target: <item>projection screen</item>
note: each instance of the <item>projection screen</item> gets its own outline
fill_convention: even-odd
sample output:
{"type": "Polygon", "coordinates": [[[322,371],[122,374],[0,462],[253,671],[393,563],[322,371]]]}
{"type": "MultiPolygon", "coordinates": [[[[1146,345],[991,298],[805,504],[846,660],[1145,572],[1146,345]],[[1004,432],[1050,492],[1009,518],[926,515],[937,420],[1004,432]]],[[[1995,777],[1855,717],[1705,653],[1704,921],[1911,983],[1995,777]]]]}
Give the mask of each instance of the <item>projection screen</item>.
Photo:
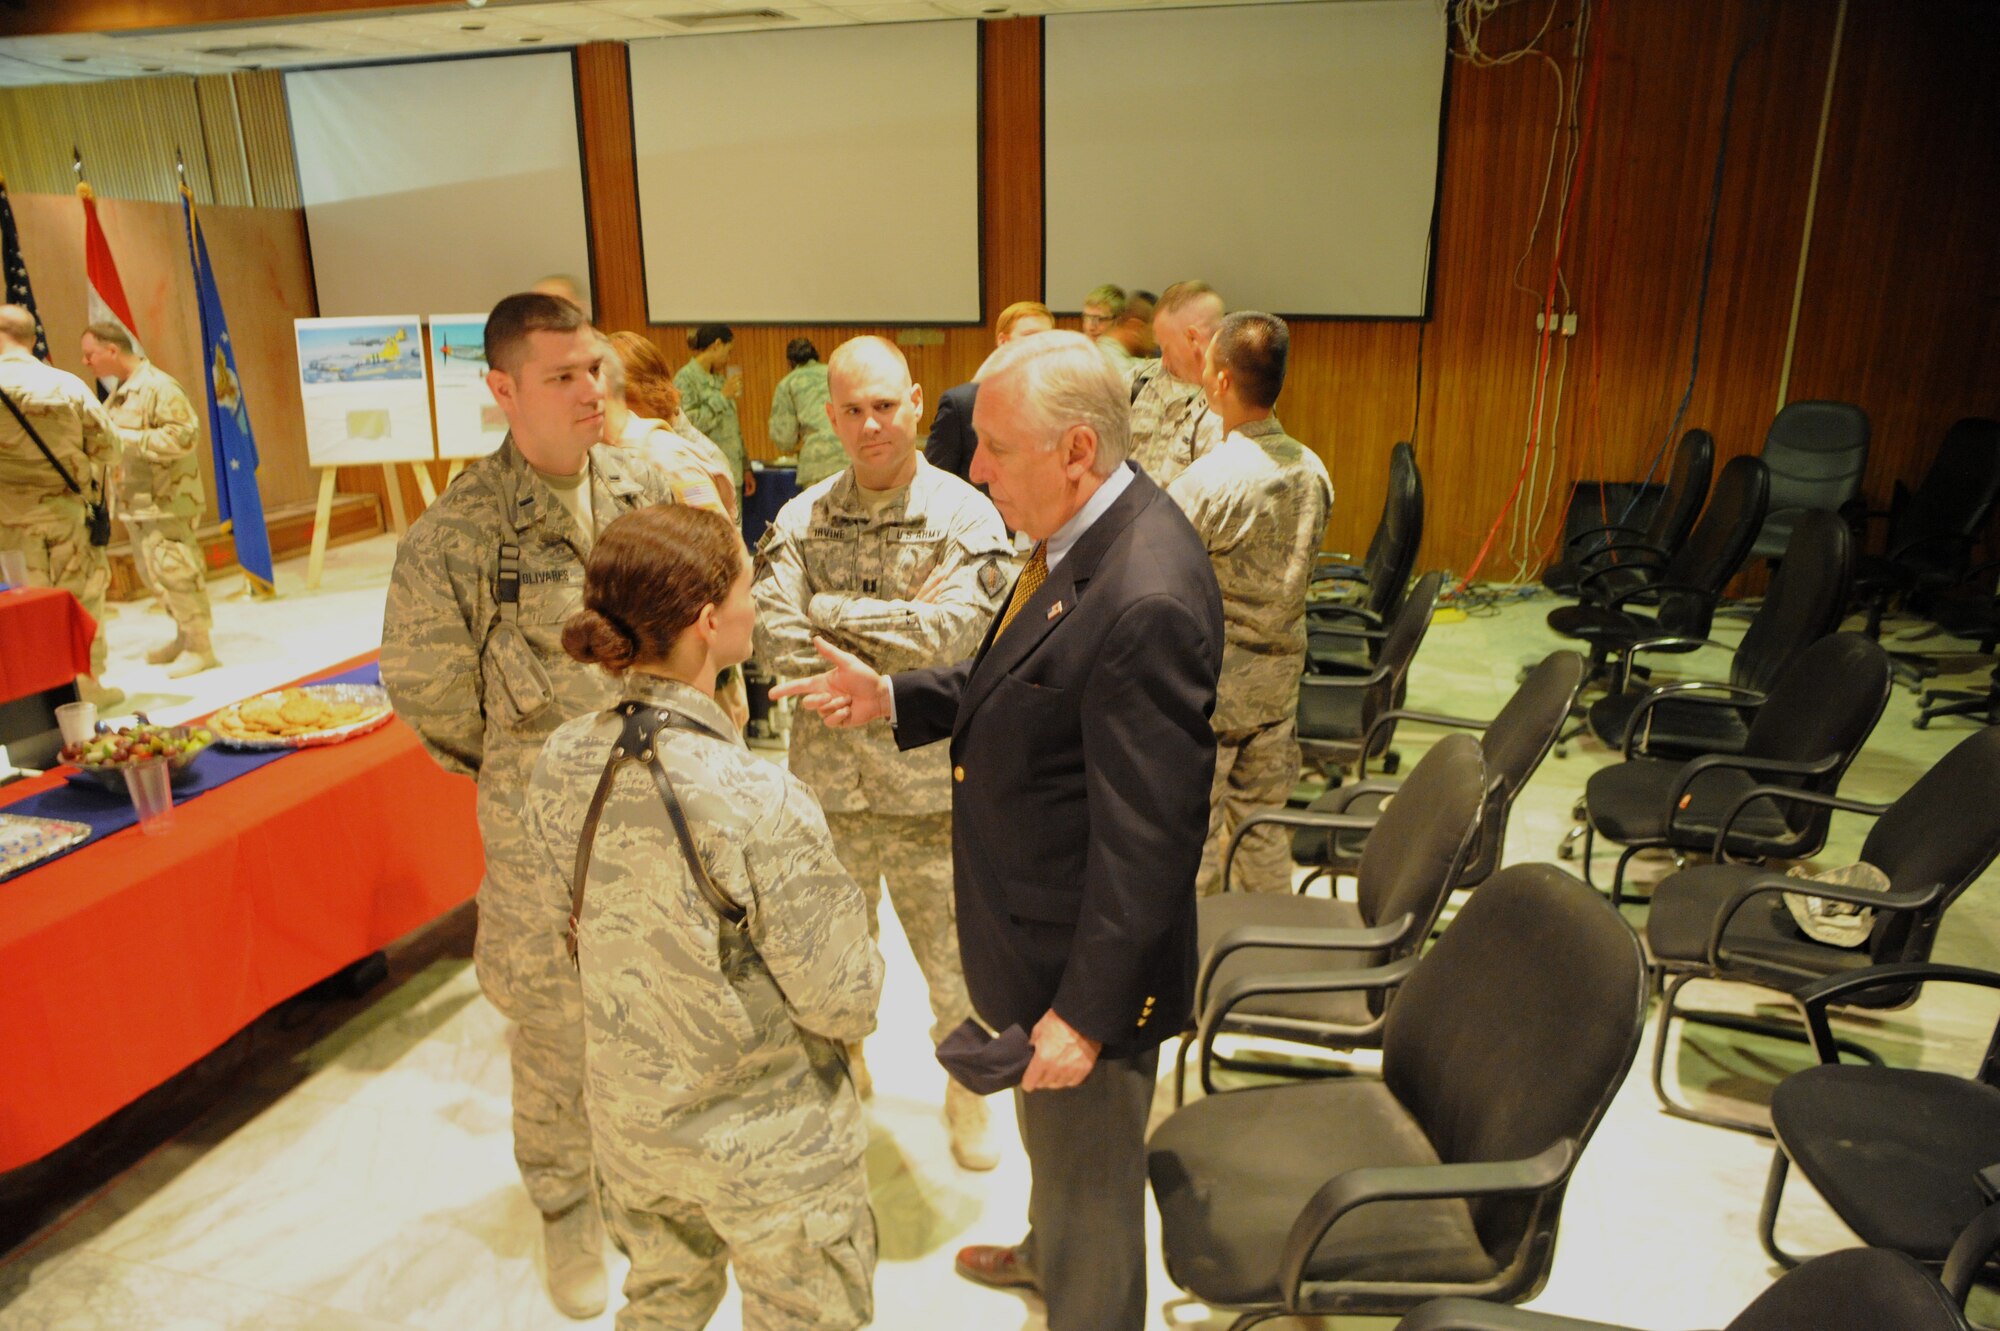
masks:
{"type": "Polygon", "coordinates": [[[655,322],[962,323],[980,321],[979,60],[976,22],[941,21],[678,37],[634,42],[628,45],[641,226],[650,319],[655,322]]]}
{"type": "Polygon", "coordinates": [[[1045,282],[1050,305],[1074,312],[1090,288],[1107,281],[1156,291],[1177,279],[1201,277],[1218,288],[1232,307],[1310,316],[1394,318],[1424,315],[1441,143],[1447,32],[1437,0],[1344,0],[1161,11],[1050,15],[1045,21],[1045,282]],[[1144,90],[1134,115],[1106,88],[1144,90]]]}
{"type": "Polygon", "coordinates": [[[572,276],[586,293],[590,269],[572,58],[567,52],[291,72],[285,79],[321,316],[360,315],[395,310],[486,310],[500,297],[556,273],[572,276]]]}

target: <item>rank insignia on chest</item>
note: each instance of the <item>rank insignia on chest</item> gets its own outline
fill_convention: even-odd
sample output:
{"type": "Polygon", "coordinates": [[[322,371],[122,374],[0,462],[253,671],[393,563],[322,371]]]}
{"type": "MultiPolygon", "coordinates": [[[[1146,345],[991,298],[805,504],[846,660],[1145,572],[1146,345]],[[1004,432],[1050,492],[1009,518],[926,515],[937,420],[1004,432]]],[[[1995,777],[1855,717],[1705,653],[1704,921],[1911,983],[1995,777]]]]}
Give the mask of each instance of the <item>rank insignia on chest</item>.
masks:
{"type": "Polygon", "coordinates": [[[977,581],[983,593],[990,597],[997,595],[1004,581],[1004,574],[997,559],[990,559],[981,568],[977,575],[977,581]]]}

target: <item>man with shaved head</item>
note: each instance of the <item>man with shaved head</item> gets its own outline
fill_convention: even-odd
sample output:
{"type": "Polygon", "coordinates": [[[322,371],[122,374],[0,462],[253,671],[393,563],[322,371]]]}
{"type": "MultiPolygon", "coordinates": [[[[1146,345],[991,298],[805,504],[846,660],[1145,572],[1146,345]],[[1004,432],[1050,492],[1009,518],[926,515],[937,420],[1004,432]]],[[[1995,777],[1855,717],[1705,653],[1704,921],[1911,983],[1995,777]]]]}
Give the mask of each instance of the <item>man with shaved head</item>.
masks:
{"type": "MultiPolygon", "coordinates": [[[[828,360],[828,415],[851,465],[787,502],[759,545],[754,586],[758,660],[782,680],[820,669],[813,638],[828,639],[886,672],[949,665],[971,656],[1015,576],[1005,527],[992,504],[969,484],[927,462],[916,449],[923,397],[899,348],[870,335],[843,343],[828,360]]],[[[929,988],[934,1044],[971,1014],[958,952],[952,893],[951,763],[943,751],[901,754],[889,725],[834,729],[813,712],[802,710],[791,732],[789,767],[818,794],[842,862],[867,893],[872,925],[883,881],[929,988]]],[[[948,1085],[945,1108],[954,1156],[963,1168],[984,1170],[997,1164],[983,1100],[953,1082],[948,1085]]],[[[857,1088],[866,1096],[870,1080],[858,1045],[850,1052],[857,1088]]]]}
{"type": "Polygon", "coordinates": [[[1221,421],[1206,405],[1201,382],[1205,351],[1223,319],[1223,298],[1203,281],[1183,281],[1166,288],[1153,313],[1153,328],[1159,344],[1160,360],[1143,362],[1131,381],[1132,458],[1159,485],[1168,485],[1186,466],[1222,441],[1221,421]]]}

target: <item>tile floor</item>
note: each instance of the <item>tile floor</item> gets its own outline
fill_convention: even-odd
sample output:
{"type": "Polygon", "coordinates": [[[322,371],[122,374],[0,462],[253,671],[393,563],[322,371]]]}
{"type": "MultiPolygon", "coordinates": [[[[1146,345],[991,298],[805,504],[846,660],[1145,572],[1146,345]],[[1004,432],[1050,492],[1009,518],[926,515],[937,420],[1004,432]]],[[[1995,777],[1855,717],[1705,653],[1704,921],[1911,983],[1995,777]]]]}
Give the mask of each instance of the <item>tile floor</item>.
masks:
{"type": "MultiPolygon", "coordinates": [[[[504,1025],[479,994],[469,964],[470,914],[460,911],[395,948],[391,982],[316,1039],[248,1058],[203,1114],[0,1261],[0,1328],[145,1331],[188,1328],[461,1329],[565,1328],[539,1288],[535,1216],[518,1185],[510,1155],[504,1025]]],[[[1551,1283],[1532,1306],[1650,1329],[1721,1325],[1774,1276],[1753,1231],[1770,1149],[1763,1140],[1671,1119],[1659,1113],[1645,1079],[1652,1037],[1574,1176],[1551,1283]]],[[[891,912],[883,912],[883,944],[891,962],[880,1031],[868,1044],[877,1083],[869,1164],[883,1236],[876,1325],[896,1331],[1036,1331],[1043,1323],[1032,1302],[967,1286],[951,1273],[951,1253],[962,1243],[1017,1238],[1029,1179],[1018,1147],[989,1175],[969,1175],[952,1165],[938,1112],[944,1079],[927,1051],[921,980],[891,912]]],[[[386,537],[332,551],[323,588],[306,595],[300,561],[281,566],[278,601],[218,600],[216,638],[226,669],[175,682],[141,660],[168,621],[129,606],[112,618],[112,678],[158,719],[186,716],[375,646],[392,542],[386,537]]],[[[1489,715],[1510,692],[1518,668],[1558,644],[1541,623],[1546,601],[1437,626],[1413,672],[1411,706],[1489,715]]],[[[1992,1028],[1993,1006],[1935,990],[1916,1010],[1883,1017],[1873,1038],[1896,1060],[1966,1066],[1992,1028]]],[[[1913,696],[1900,690],[1844,789],[1865,799],[1889,799],[1965,733],[1966,721],[1912,730],[1913,696]]],[[[1548,762],[1517,804],[1506,859],[1549,858],[1586,775],[1611,757],[1587,742],[1548,762]]],[[[1682,1042],[1674,1062],[1699,1095],[1736,1093],[1799,1055],[1704,1035],[1682,1042]]],[[[1940,960],[2000,964],[2000,871],[1990,872],[1951,914],[1936,947],[1940,960]]],[[[1796,1249],[1815,1250],[1853,1241],[1804,1187],[1794,1187],[1782,1230],[1796,1249]]],[[[1181,1301],[1154,1259],[1151,1327],[1223,1328],[1230,1318],[1181,1301]]],[[[1826,863],[1847,863],[1866,828],[1862,820],[1841,816],[1826,863]]],[[[1719,652],[1686,662],[1692,674],[1727,670],[1719,652]]],[[[1398,743],[1412,763],[1427,739],[1411,730],[1398,743]]],[[[1011,1106],[995,1098],[997,1125],[1012,1143],[1011,1106]]],[[[733,1295],[712,1325],[739,1325],[733,1295]]],[[[1392,1322],[1339,1318],[1318,1326],[1389,1326],[1392,1322]]]]}

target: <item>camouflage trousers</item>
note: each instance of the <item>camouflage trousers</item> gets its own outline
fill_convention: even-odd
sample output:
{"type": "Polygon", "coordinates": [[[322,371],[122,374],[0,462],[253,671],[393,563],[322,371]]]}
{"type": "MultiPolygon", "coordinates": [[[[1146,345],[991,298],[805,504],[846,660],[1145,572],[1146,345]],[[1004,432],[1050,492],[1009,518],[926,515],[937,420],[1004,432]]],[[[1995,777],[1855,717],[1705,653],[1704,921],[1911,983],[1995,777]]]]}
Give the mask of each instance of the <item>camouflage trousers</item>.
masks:
{"type": "Polygon", "coordinates": [[[488,867],[479,889],[474,963],[483,993],[514,1024],[509,1033],[514,1155],[531,1200],[545,1214],[562,1211],[589,1193],[592,1168],[590,1131],[584,1104],[585,1032],[580,981],[545,910],[540,908],[527,875],[502,854],[503,848],[526,850],[518,830],[509,838],[482,818],[482,836],[488,867]]]}
{"type": "Polygon", "coordinates": [[[204,562],[189,519],[170,516],[129,521],[136,560],[144,583],[158,595],[181,632],[208,631],[213,619],[205,584],[204,562]]]}
{"type": "MultiPolygon", "coordinates": [[[[1293,715],[1266,725],[1217,733],[1217,764],[1212,788],[1209,827],[1196,884],[1198,895],[1206,896],[1221,891],[1224,853],[1234,832],[1256,811],[1284,807],[1297,781],[1301,759],[1293,715]]],[[[1291,890],[1293,877],[1287,829],[1262,824],[1244,836],[1230,869],[1231,891],[1280,892],[1291,890]]]]}
{"type": "Polygon", "coordinates": [[[724,1295],[727,1267],[733,1267],[741,1291],[743,1331],[847,1331],[867,1324],[873,1316],[872,1280],[877,1258],[876,1231],[864,1163],[857,1161],[823,1184],[782,1200],[752,1204],[741,1199],[626,1195],[617,1180],[606,1175],[599,1186],[603,1212],[612,1237],[632,1263],[623,1287],[627,1302],[616,1314],[617,1331],[696,1331],[705,1326],[724,1295]]]}
{"type": "Polygon", "coordinates": [[[0,550],[19,551],[25,555],[31,582],[70,591],[99,626],[90,648],[91,674],[102,679],[108,650],[104,625],[108,611],[109,561],[104,549],[89,544],[87,523],[79,517],[75,522],[34,518],[27,521],[0,524],[0,550]]]}
{"type": "Polygon", "coordinates": [[[885,878],[891,901],[927,985],[933,1018],[931,1035],[934,1045],[972,1014],[959,955],[953,883],[951,813],[921,815],[828,812],[826,818],[839,859],[865,893],[872,936],[879,936],[877,914],[885,878]]]}

